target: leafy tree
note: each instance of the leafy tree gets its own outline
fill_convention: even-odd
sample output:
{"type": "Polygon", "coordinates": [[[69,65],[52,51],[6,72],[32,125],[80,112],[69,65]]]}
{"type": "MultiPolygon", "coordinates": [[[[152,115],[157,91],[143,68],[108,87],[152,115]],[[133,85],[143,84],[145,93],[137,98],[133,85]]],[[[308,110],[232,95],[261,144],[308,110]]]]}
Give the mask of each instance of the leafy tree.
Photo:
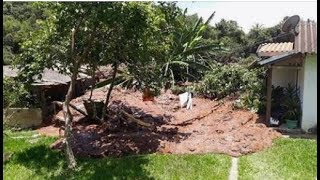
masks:
{"type": "MultiPolygon", "coordinates": [[[[70,141],[72,116],[69,109],[69,104],[75,87],[75,83],[78,73],[81,64],[109,64],[113,65],[115,74],[120,63],[127,64],[132,74],[134,74],[144,67],[149,67],[154,58],[163,49],[158,41],[154,42],[157,38],[156,34],[159,30],[160,21],[155,21],[157,18],[153,12],[153,6],[149,3],[125,2],[88,2],[84,3],[37,3],[38,8],[45,6],[52,15],[44,21],[39,21],[40,28],[32,34],[31,38],[23,42],[23,52],[17,62],[18,66],[21,70],[20,79],[31,82],[35,75],[39,74],[45,68],[58,67],[62,73],[70,74],[71,78],[71,83],[63,105],[66,125],[65,135],[66,141],[66,153],[70,169],[74,168],[76,164],[70,145],[70,141]],[[135,70],[133,64],[142,65],[135,70]]],[[[112,89],[112,88],[112,83],[106,98],[106,106],[112,89]]]]}
{"type": "Polygon", "coordinates": [[[28,37],[30,31],[33,31],[38,28],[36,21],[40,19],[45,19],[47,16],[45,9],[37,9],[33,3],[27,2],[4,2],[3,5],[3,46],[4,56],[3,60],[4,64],[11,64],[11,63],[15,56],[21,52],[20,44],[23,40],[23,39],[28,37]]]}
{"type": "Polygon", "coordinates": [[[250,53],[255,53],[258,47],[261,43],[281,42],[293,42],[294,40],[294,35],[292,34],[288,34],[281,31],[281,28],[283,24],[289,17],[287,16],[283,18],[283,20],[276,25],[271,27],[265,27],[261,24],[255,24],[250,30],[247,36],[248,38],[249,43],[249,47],[246,51],[250,53]]]}
{"type": "Polygon", "coordinates": [[[241,28],[239,26],[236,21],[222,19],[220,22],[216,23],[215,27],[217,31],[217,36],[218,38],[225,46],[230,47],[234,47],[238,45],[242,45],[246,44],[245,34],[241,28]]]}
{"type": "Polygon", "coordinates": [[[208,28],[209,29],[205,32],[205,36],[207,39],[203,42],[208,43],[217,43],[221,46],[223,46],[225,50],[223,51],[218,51],[214,52],[206,53],[209,59],[213,59],[218,62],[223,63],[237,62],[238,61],[238,57],[242,57],[246,54],[241,51],[239,51],[239,48],[247,45],[247,38],[245,34],[241,28],[237,23],[237,22],[232,20],[228,21],[229,20],[222,19],[212,27],[208,28]]]}
{"type": "Polygon", "coordinates": [[[208,26],[209,23],[215,14],[213,13],[204,23],[202,18],[197,18],[197,15],[187,16],[185,14],[187,10],[183,11],[177,7],[175,3],[161,3],[160,8],[166,16],[171,18],[166,18],[166,28],[165,32],[169,35],[169,49],[166,53],[164,66],[162,67],[163,73],[164,78],[170,79],[173,86],[176,81],[184,81],[188,80],[188,78],[196,80],[199,72],[199,68],[203,68],[203,59],[195,56],[199,55],[201,52],[208,51],[218,49],[219,45],[215,43],[204,45],[201,40],[202,40],[202,35],[208,26]]]}

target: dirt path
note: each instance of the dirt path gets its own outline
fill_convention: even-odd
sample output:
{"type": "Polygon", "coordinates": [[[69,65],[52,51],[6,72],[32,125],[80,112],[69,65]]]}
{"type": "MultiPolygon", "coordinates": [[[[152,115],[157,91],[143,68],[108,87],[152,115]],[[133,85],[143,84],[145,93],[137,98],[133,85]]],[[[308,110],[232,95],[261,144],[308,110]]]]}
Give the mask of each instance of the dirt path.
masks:
{"type": "MultiPolygon", "coordinates": [[[[193,98],[193,110],[188,110],[179,108],[179,101],[177,96],[167,92],[156,98],[154,102],[142,102],[142,93],[115,89],[112,95],[112,101],[110,108],[115,111],[122,109],[137,118],[154,125],[156,129],[149,129],[138,126],[134,123],[119,118],[117,114],[111,114],[112,118],[108,119],[103,125],[87,125],[83,123],[83,116],[77,112],[73,112],[75,121],[74,130],[74,138],[73,147],[77,155],[100,157],[110,155],[119,156],[130,154],[153,153],[153,152],[164,153],[182,154],[187,153],[206,153],[211,152],[228,154],[235,157],[264,149],[272,145],[272,139],[280,136],[280,134],[263,124],[257,123],[258,116],[251,112],[240,110],[233,110],[231,100],[227,100],[223,103],[200,98],[193,98]]],[[[87,98],[90,94],[86,94],[76,99],[72,100],[72,103],[80,107],[83,99],[87,98]]],[[[96,90],[93,97],[96,99],[104,99],[106,93],[102,90],[96,90]]],[[[61,148],[61,139],[52,145],[55,148],[61,148]]],[[[62,117],[62,111],[56,115],[62,117]]],[[[44,128],[41,133],[45,133],[44,128]]]]}

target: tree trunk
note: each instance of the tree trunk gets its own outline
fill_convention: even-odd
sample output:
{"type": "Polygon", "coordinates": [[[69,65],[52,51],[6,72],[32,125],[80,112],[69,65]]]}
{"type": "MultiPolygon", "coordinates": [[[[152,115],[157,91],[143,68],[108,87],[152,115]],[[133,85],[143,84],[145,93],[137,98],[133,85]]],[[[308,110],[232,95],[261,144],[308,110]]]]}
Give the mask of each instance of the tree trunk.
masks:
{"type": "Polygon", "coordinates": [[[72,122],[73,118],[71,113],[70,110],[70,101],[71,101],[75,86],[78,68],[77,69],[78,65],[76,64],[74,68],[74,70],[72,74],[71,79],[70,85],[67,93],[65,101],[63,104],[63,110],[65,122],[65,135],[64,133],[65,141],[65,151],[68,163],[68,167],[71,169],[75,168],[76,167],[76,163],[74,155],[72,149],[71,145],[72,131],[72,122]]]}
{"type": "Polygon", "coordinates": [[[115,81],[117,71],[118,65],[117,63],[114,63],[114,69],[112,77],[112,81],[108,90],[107,96],[105,102],[102,113],[102,117],[101,117],[103,120],[106,114],[106,109],[109,103],[110,98],[112,89],[113,89],[114,83],[114,79],[115,81]]]}
{"type": "Polygon", "coordinates": [[[93,91],[95,87],[94,87],[96,83],[95,80],[95,73],[96,67],[97,66],[93,65],[91,75],[92,81],[90,95],[89,100],[90,102],[93,94],[93,91]]]}
{"type": "Polygon", "coordinates": [[[65,101],[63,104],[63,111],[65,123],[65,131],[64,135],[65,139],[64,138],[65,152],[68,164],[68,168],[73,169],[76,167],[76,162],[72,149],[71,145],[72,131],[72,122],[73,118],[69,108],[71,99],[72,99],[73,93],[75,86],[78,70],[79,62],[76,61],[73,56],[74,44],[74,32],[75,34],[74,28],[72,32],[71,52],[71,59],[74,63],[72,64],[74,65],[72,73],[71,80],[68,91],[66,95],[65,101]]]}

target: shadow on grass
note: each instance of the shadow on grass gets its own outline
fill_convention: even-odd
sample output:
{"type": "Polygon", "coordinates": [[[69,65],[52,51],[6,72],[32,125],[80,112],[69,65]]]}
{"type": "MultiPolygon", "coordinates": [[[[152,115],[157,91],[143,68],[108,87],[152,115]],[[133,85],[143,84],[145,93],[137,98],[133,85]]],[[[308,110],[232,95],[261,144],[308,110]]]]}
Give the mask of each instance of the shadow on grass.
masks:
{"type": "Polygon", "coordinates": [[[144,170],[144,165],[148,164],[149,160],[146,156],[135,156],[119,158],[106,158],[100,159],[78,158],[77,161],[77,166],[76,170],[72,171],[67,169],[67,164],[65,160],[65,156],[60,152],[53,150],[48,147],[44,145],[40,145],[28,149],[22,152],[15,154],[14,162],[24,166],[29,169],[33,171],[38,175],[43,178],[58,179],[67,179],[65,178],[76,179],[155,179],[150,177],[149,173],[144,170]]]}

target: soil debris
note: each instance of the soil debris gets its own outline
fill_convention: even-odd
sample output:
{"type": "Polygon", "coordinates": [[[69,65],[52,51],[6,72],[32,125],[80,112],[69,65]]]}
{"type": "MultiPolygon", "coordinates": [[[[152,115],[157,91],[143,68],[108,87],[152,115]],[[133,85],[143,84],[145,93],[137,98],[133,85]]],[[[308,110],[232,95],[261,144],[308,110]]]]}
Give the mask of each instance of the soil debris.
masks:
{"type": "MultiPolygon", "coordinates": [[[[109,118],[102,124],[88,124],[83,115],[71,109],[74,118],[72,147],[76,155],[81,156],[97,157],[110,156],[122,156],[130,154],[159,153],[186,154],[185,153],[194,154],[214,152],[215,153],[222,153],[237,157],[246,154],[256,152],[271,146],[273,139],[281,136],[281,134],[267,127],[263,124],[258,122],[258,115],[249,111],[241,110],[234,110],[232,104],[232,100],[224,99],[224,103],[207,99],[194,97],[193,102],[194,106],[192,110],[188,110],[185,108],[178,108],[179,104],[179,99],[177,95],[172,94],[170,90],[153,99],[155,101],[143,101],[141,92],[116,88],[112,93],[111,102],[109,106],[110,111],[109,118]],[[136,122],[126,120],[124,116],[119,115],[122,110],[134,118],[146,124],[151,124],[154,128],[143,127],[136,122]]],[[[84,108],[82,105],[84,99],[88,99],[90,93],[86,94],[71,101],[72,104],[84,108]]],[[[96,89],[93,94],[93,99],[99,100],[105,98],[106,92],[102,89],[96,89]]],[[[62,139],[60,139],[51,146],[57,149],[62,149],[62,139]]],[[[40,128],[40,133],[45,133],[46,129],[40,128]]],[[[62,116],[61,111],[55,116],[62,116]]]]}

